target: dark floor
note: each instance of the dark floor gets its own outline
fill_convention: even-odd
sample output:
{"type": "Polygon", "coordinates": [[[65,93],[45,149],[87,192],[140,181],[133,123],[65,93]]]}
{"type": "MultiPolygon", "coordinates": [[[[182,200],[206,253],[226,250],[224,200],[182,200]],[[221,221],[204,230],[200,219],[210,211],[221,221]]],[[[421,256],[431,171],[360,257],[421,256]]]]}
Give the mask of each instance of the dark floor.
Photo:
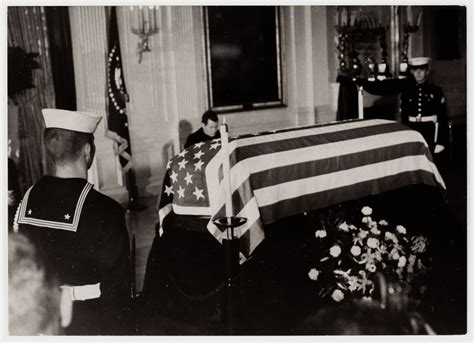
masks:
{"type": "MultiPolygon", "coordinates": [[[[142,320],[139,334],[167,335],[224,334],[228,333],[226,324],[221,321],[224,317],[222,283],[224,266],[223,261],[215,261],[215,255],[223,254],[221,246],[212,239],[204,238],[199,234],[189,233],[185,241],[178,237],[168,237],[168,242],[180,248],[167,252],[173,256],[172,265],[162,263],[158,258],[148,265],[148,273],[157,278],[148,291],[154,293],[153,287],[160,287],[156,300],[161,307],[168,307],[171,311],[162,311],[142,320]],[[167,274],[167,269],[179,268],[181,273],[167,274]],[[204,270],[206,275],[205,282],[199,273],[204,270]],[[188,260],[192,253],[197,259],[188,260]],[[207,295],[205,289],[212,290],[207,295]]],[[[430,282],[433,286],[432,301],[437,306],[425,306],[423,314],[438,334],[463,334],[466,330],[466,265],[467,190],[466,125],[462,124],[452,127],[452,146],[446,152],[441,170],[448,189],[448,208],[432,210],[433,226],[439,234],[437,240],[437,266],[430,282]]],[[[311,294],[306,278],[303,268],[291,268],[299,263],[303,252],[304,233],[289,236],[275,230],[273,237],[260,247],[259,255],[246,266],[245,273],[254,276],[245,278],[246,289],[250,289],[245,307],[252,318],[250,326],[241,331],[252,334],[292,334],[291,328],[303,314],[298,312],[310,301],[304,294],[311,294]],[[296,282],[303,286],[297,291],[293,290],[296,282]],[[279,249],[284,249],[286,254],[278,254],[279,249]]],[[[137,290],[142,292],[148,256],[153,243],[156,249],[164,253],[170,246],[159,246],[159,242],[153,242],[157,219],[156,198],[140,199],[148,207],[143,212],[130,212],[128,216],[129,230],[136,233],[136,276],[137,290]]],[[[425,200],[410,198],[410,205],[401,198],[400,202],[387,203],[385,207],[399,207],[399,214],[403,216],[401,204],[409,207],[411,219],[416,217],[416,202],[425,200]]],[[[295,226],[294,222],[283,224],[295,226]]]]}

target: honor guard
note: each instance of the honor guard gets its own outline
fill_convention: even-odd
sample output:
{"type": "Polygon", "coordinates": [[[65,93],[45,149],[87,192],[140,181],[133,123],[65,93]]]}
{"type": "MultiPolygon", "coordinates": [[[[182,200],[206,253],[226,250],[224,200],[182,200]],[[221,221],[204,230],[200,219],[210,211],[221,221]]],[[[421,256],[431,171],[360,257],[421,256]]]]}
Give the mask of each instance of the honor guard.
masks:
{"type": "Polygon", "coordinates": [[[429,73],[430,58],[426,57],[417,57],[409,60],[410,74],[408,78],[402,79],[392,79],[381,81],[377,81],[359,80],[359,82],[367,92],[379,95],[388,95],[400,93],[401,106],[401,122],[422,134],[429,146],[432,153],[438,154],[444,150],[448,142],[449,136],[449,132],[446,108],[446,101],[442,89],[426,80],[429,73]]]}
{"type": "Polygon", "coordinates": [[[43,115],[45,124],[44,141],[47,154],[54,162],[54,172],[44,177],[26,192],[16,212],[14,229],[28,235],[42,250],[52,270],[57,276],[63,288],[67,289],[73,302],[73,317],[71,325],[66,329],[66,334],[75,335],[115,335],[127,333],[131,317],[131,276],[129,240],[123,209],[118,203],[93,189],[93,185],[87,182],[87,172],[93,161],[95,150],[93,134],[102,116],[88,113],[53,109],[43,109],[43,115]]]}

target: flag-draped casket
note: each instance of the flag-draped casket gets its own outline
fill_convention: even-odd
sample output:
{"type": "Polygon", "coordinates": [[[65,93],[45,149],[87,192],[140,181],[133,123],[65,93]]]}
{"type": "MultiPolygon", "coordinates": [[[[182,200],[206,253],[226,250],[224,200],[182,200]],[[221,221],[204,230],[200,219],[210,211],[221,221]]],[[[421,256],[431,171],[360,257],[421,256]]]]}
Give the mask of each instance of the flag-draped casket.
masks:
{"type": "MultiPolygon", "coordinates": [[[[229,158],[233,209],[234,214],[247,219],[247,223],[236,230],[240,240],[241,261],[245,261],[265,237],[263,227],[282,218],[407,186],[421,184],[437,187],[445,197],[445,185],[434,163],[426,143],[420,134],[399,123],[386,120],[376,119],[347,121],[261,133],[229,138],[229,155],[225,156],[219,139],[194,145],[182,151],[168,162],[159,205],[160,224],[171,211],[178,215],[189,215],[208,218],[207,230],[220,242],[226,234],[214,225],[213,220],[225,216],[225,200],[222,164],[225,158],[229,158]]],[[[174,230],[163,226],[160,230],[174,230]]]]}

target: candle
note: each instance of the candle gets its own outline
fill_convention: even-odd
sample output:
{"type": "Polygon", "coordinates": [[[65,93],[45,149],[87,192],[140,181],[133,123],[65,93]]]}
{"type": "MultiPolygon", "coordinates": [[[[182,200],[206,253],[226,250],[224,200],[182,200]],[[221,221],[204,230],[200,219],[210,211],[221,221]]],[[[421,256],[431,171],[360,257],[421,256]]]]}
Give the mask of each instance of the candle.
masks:
{"type": "Polygon", "coordinates": [[[420,27],[422,14],[422,9],[420,8],[417,18],[416,26],[419,27],[420,27]]]}
{"type": "Polygon", "coordinates": [[[412,15],[412,10],[411,6],[407,6],[407,21],[409,25],[412,25],[413,23],[412,18],[413,20],[412,15]]]}
{"type": "Polygon", "coordinates": [[[155,6],[150,6],[149,8],[151,12],[150,21],[151,19],[151,28],[153,31],[155,30],[157,25],[156,24],[156,11],[155,6]]]}
{"type": "Polygon", "coordinates": [[[144,21],[144,33],[149,33],[150,29],[150,25],[149,12],[148,6],[145,6],[143,11],[144,21]]]}
{"type": "Polygon", "coordinates": [[[359,87],[358,88],[358,118],[360,119],[364,119],[363,93],[363,87],[361,86],[359,87]]]}
{"type": "Polygon", "coordinates": [[[144,21],[143,15],[143,11],[142,6],[139,6],[138,15],[138,29],[139,31],[143,31],[143,19],[144,21]]]}
{"type": "Polygon", "coordinates": [[[231,217],[233,217],[232,194],[231,190],[230,169],[229,153],[228,142],[228,136],[227,127],[225,121],[225,117],[224,115],[223,122],[220,126],[221,139],[222,149],[224,155],[223,164],[223,178],[225,197],[225,211],[228,223],[231,224],[231,217]]]}
{"type": "Polygon", "coordinates": [[[130,9],[130,19],[132,31],[135,27],[134,16],[134,10],[133,6],[130,6],[129,11],[130,9]]]}

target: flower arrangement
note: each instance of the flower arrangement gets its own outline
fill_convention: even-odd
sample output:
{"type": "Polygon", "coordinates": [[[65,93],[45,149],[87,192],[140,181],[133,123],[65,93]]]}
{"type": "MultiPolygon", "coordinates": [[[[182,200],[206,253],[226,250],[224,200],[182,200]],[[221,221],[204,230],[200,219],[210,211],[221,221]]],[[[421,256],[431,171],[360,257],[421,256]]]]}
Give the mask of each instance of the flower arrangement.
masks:
{"type": "Polygon", "coordinates": [[[333,227],[318,227],[315,232],[315,239],[320,240],[322,251],[319,260],[308,272],[308,277],[320,286],[320,296],[324,298],[329,297],[334,301],[340,302],[348,298],[372,299],[374,295],[377,273],[381,271],[384,276],[394,280],[408,292],[417,293],[414,298],[421,297],[424,290],[423,285],[419,282],[429,269],[431,260],[427,252],[428,242],[427,237],[410,235],[405,227],[401,225],[392,226],[384,219],[377,221],[372,218],[373,209],[365,205],[362,209],[362,217],[360,227],[345,222],[340,222],[333,227]]]}

